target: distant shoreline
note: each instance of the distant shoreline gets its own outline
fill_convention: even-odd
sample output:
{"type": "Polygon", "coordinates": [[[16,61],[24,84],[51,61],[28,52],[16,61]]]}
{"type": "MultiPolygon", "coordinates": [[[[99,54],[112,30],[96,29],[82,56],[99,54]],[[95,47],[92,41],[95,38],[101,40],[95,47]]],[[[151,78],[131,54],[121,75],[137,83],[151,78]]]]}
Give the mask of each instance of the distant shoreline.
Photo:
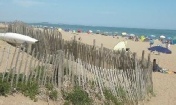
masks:
{"type": "Polygon", "coordinates": [[[176,29],[167,29],[153,28],[143,28],[129,27],[121,27],[111,26],[107,26],[93,25],[88,25],[74,24],[70,24],[60,23],[56,23],[42,22],[38,22],[34,23],[30,22],[32,23],[28,22],[26,23],[31,25],[34,24],[38,24],[51,25],[64,25],[77,26],[91,27],[98,27],[111,28],[120,28],[133,29],[138,29],[151,30],[163,30],[176,31],[176,29]]]}

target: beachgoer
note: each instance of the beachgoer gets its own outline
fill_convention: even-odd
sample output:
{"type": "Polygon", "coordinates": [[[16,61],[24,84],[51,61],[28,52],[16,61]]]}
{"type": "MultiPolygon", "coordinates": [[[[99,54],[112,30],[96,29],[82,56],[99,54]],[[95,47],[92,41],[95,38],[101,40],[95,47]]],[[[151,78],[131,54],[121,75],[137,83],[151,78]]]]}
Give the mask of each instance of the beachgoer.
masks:
{"type": "Polygon", "coordinates": [[[168,43],[167,48],[170,49],[170,41],[168,41],[168,43]]]}
{"type": "Polygon", "coordinates": [[[77,39],[80,41],[82,41],[82,38],[80,37],[77,39]]]}
{"type": "Polygon", "coordinates": [[[150,46],[151,48],[154,43],[153,39],[150,39],[150,46]]]}
{"type": "Polygon", "coordinates": [[[165,43],[166,45],[167,50],[168,49],[169,43],[169,41],[165,41],[167,42],[165,43]]]}

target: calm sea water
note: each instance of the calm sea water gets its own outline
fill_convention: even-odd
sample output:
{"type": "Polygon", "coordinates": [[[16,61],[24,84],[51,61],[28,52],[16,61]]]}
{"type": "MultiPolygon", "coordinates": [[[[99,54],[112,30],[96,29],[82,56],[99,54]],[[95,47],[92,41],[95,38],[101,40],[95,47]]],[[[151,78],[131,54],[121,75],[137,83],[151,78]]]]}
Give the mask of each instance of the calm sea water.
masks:
{"type": "Polygon", "coordinates": [[[166,37],[170,37],[176,39],[176,30],[172,30],[156,29],[146,29],[132,28],[128,28],[112,27],[107,27],[95,26],[91,26],[75,25],[71,25],[61,24],[57,24],[41,23],[28,23],[31,25],[43,26],[54,27],[59,27],[63,29],[77,30],[80,29],[85,32],[89,31],[87,30],[92,30],[93,32],[97,32],[95,31],[100,30],[100,32],[108,32],[109,34],[110,35],[115,34],[113,33],[118,32],[118,34],[122,34],[120,33],[125,32],[129,34],[134,34],[139,36],[143,35],[145,36],[156,35],[154,36],[159,37],[161,35],[165,35],[166,37]]]}

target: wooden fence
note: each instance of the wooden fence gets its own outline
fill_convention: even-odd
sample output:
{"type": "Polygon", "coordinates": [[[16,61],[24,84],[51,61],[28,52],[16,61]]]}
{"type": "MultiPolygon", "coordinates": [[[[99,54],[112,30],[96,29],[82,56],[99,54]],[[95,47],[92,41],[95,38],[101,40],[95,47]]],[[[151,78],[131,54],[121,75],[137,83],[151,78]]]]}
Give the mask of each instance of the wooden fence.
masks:
{"type": "MultiPolygon", "coordinates": [[[[144,50],[141,58],[137,57],[136,53],[126,52],[127,51],[117,52],[113,51],[102,46],[100,48],[96,47],[95,40],[93,46],[78,42],[75,39],[71,41],[66,41],[62,39],[62,35],[57,30],[51,29],[36,29],[30,26],[28,26],[22,23],[14,23],[9,25],[8,30],[10,32],[14,32],[28,35],[35,38],[39,40],[39,42],[33,45],[31,50],[26,51],[25,47],[23,50],[18,48],[10,47],[5,47],[5,49],[1,49],[1,61],[0,68],[3,75],[2,80],[4,80],[5,75],[7,71],[12,73],[13,78],[15,74],[16,79],[15,83],[17,84],[19,79],[18,80],[20,72],[25,74],[21,81],[29,81],[29,79],[36,79],[41,86],[45,85],[47,81],[50,81],[53,85],[59,89],[70,86],[69,84],[74,85],[72,86],[78,85],[84,89],[90,91],[87,93],[91,93],[90,88],[92,81],[94,84],[94,93],[99,93],[104,99],[104,95],[103,91],[106,89],[110,90],[116,97],[120,97],[118,90],[122,88],[125,93],[126,97],[126,103],[131,104],[136,104],[140,100],[144,100],[149,93],[153,91],[152,76],[152,65],[150,61],[150,56],[149,54],[147,61],[144,57],[144,50]],[[15,49],[11,51],[11,48],[15,49]],[[6,61],[2,60],[6,58],[6,61]]],[[[15,80],[10,80],[13,82],[15,80]]]]}

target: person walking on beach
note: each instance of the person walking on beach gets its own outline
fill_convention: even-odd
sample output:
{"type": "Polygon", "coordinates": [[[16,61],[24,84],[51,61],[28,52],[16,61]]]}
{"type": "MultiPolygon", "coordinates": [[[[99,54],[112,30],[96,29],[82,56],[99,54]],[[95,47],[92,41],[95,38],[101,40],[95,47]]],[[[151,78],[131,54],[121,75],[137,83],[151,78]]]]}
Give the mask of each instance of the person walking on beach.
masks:
{"type": "Polygon", "coordinates": [[[154,43],[153,39],[150,39],[150,49],[154,43]]]}

